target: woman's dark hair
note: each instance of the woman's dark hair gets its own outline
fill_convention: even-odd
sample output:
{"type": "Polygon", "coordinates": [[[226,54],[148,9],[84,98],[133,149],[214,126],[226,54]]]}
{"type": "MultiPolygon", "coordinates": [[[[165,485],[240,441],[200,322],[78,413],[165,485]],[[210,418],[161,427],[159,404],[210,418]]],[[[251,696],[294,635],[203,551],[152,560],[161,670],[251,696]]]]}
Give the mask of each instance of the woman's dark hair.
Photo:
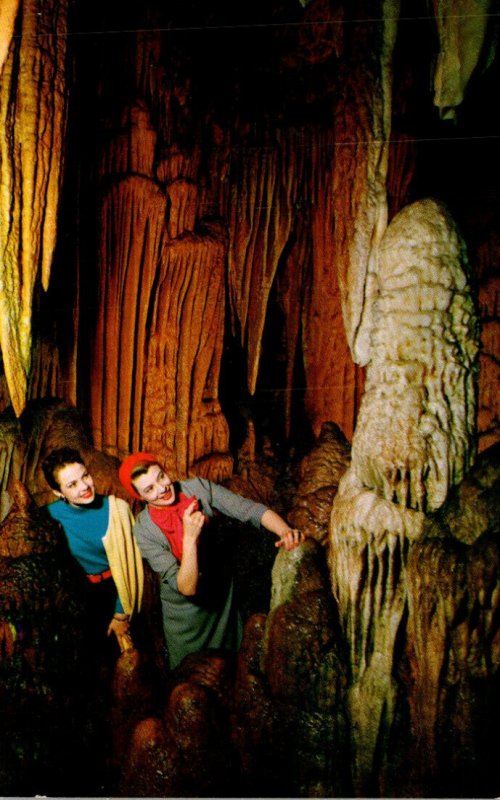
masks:
{"type": "Polygon", "coordinates": [[[79,452],[75,449],[67,447],[63,447],[52,451],[42,462],[42,469],[46,480],[49,486],[55,490],[59,490],[60,486],[57,480],[56,475],[59,470],[68,465],[74,463],[85,464],[79,452]]]}
{"type": "Polygon", "coordinates": [[[148,472],[150,468],[156,464],[161,468],[161,466],[158,462],[146,461],[141,461],[136,464],[132,470],[131,475],[131,481],[132,485],[136,488],[134,482],[136,478],[148,472]]]}
{"type": "Polygon", "coordinates": [[[143,474],[146,474],[151,467],[156,465],[161,468],[161,465],[157,462],[147,461],[143,461],[135,465],[131,473],[131,477],[134,478],[138,477],[143,474]]]}

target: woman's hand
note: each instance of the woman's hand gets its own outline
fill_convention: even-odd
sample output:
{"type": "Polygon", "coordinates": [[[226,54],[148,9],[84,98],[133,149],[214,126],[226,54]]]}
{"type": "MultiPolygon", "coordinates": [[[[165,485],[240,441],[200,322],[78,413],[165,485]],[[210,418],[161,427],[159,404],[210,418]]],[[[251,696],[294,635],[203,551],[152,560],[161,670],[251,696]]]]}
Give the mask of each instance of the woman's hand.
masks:
{"type": "Polygon", "coordinates": [[[299,530],[291,528],[284,519],[271,509],[267,509],[264,513],[261,519],[262,526],[279,537],[278,541],[274,544],[278,548],[283,548],[288,551],[295,549],[304,541],[304,537],[299,530]]]}
{"type": "Polygon", "coordinates": [[[189,505],[184,512],[183,517],[184,545],[197,542],[204,524],[205,522],[205,516],[202,512],[198,510],[198,502],[195,498],[189,505]]]}
{"type": "Polygon", "coordinates": [[[129,634],[130,623],[128,615],[124,614],[115,614],[108,627],[107,634],[108,636],[114,633],[117,639],[121,652],[134,646],[129,634]]]}
{"type": "Polygon", "coordinates": [[[277,548],[284,547],[285,550],[290,551],[296,548],[303,542],[303,538],[302,534],[299,530],[295,529],[289,529],[281,534],[281,538],[277,541],[275,545],[277,548]]]}
{"type": "Polygon", "coordinates": [[[204,514],[200,511],[197,499],[195,497],[192,502],[188,505],[182,517],[183,523],[183,553],[179,570],[177,574],[177,587],[180,593],[187,597],[194,596],[196,593],[199,576],[198,559],[198,554],[197,550],[199,538],[206,519],[204,514]]]}

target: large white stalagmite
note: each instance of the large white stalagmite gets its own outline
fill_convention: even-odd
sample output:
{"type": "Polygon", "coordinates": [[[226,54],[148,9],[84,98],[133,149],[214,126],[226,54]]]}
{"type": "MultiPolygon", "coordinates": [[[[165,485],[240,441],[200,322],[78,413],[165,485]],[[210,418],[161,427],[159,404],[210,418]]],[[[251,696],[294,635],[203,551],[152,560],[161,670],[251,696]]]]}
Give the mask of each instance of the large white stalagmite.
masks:
{"type": "Polygon", "coordinates": [[[468,285],[465,249],[460,236],[445,208],[432,200],[423,200],[404,209],[394,218],[381,243],[378,268],[379,295],[374,305],[374,321],[366,386],[352,447],[353,468],[362,485],[377,492],[381,497],[420,511],[434,510],[443,504],[450,486],[461,481],[475,456],[475,386],[478,345],[478,325],[468,285]]]}
{"type": "Polygon", "coordinates": [[[433,200],[422,200],[402,210],[389,225],[379,248],[377,269],[378,293],[374,306],[367,380],[352,446],[352,464],[341,481],[333,505],[330,527],[330,566],[332,583],[349,643],[352,677],[349,704],[354,752],[353,772],[357,791],[366,790],[379,746],[389,732],[396,695],[393,667],[395,643],[407,602],[405,563],[410,540],[420,536],[426,512],[440,508],[451,486],[460,482],[475,456],[475,388],[479,335],[478,324],[469,289],[466,253],[460,234],[445,207],[433,200]]]}

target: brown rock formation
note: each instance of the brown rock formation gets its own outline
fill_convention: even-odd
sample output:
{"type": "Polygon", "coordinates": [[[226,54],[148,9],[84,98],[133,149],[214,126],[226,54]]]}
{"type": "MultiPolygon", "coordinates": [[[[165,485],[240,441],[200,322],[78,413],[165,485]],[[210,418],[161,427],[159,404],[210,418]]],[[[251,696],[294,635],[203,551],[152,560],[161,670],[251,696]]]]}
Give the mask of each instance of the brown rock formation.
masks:
{"type": "Polygon", "coordinates": [[[164,709],[162,716],[146,718],[137,725],[131,738],[126,761],[122,766],[122,793],[140,796],[225,796],[233,785],[233,760],[230,744],[228,708],[232,691],[232,663],[227,654],[207,653],[190,655],[171,676],[165,688],[164,709]]]}
{"type": "Polygon", "coordinates": [[[407,565],[407,578],[409,605],[408,644],[411,675],[408,688],[411,719],[413,788],[416,793],[428,796],[445,788],[450,795],[466,796],[478,791],[478,785],[486,795],[497,792],[496,739],[492,712],[500,701],[498,667],[500,660],[500,638],[497,620],[500,606],[500,517],[498,507],[500,484],[500,450],[497,444],[483,453],[465,480],[450,495],[444,506],[426,524],[424,538],[410,547],[407,565]]]}
{"type": "Polygon", "coordinates": [[[326,543],[333,499],[337,491],[339,482],[350,463],[350,447],[341,430],[333,423],[325,423],[314,447],[301,461],[298,472],[298,485],[291,509],[287,516],[288,522],[302,532],[305,537],[314,539],[322,544],[326,543]]]}
{"type": "Polygon", "coordinates": [[[85,719],[86,708],[82,698],[83,615],[79,600],[79,575],[75,573],[72,560],[51,523],[33,504],[23,484],[17,482],[12,492],[12,507],[0,526],[0,705],[2,721],[0,736],[1,761],[0,774],[2,789],[6,794],[65,794],[75,775],[80,774],[86,746],[85,719]]]}
{"type": "Polygon", "coordinates": [[[478,448],[481,452],[497,441],[500,427],[500,393],[497,389],[500,385],[500,276],[490,275],[479,289],[479,306],[481,318],[481,335],[480,372],[478,404],[478,427],[479,439],[478,448]]]}
{"type": "Polygon", "coordinates": [[[281,796],[349,796],[352,787],[346,766],[347,741],[344,712],[346,677],[343,665],[343,645],[333,600],[326,590],[328,582],[324,551],[318,544],[311,540],[292,553],[280,552],[273,567],[273,594],[270,613],[266,621],[262,616],[250,617],[239,656],[234,705],[235,736],[243,772],[250,796],[259,796],[264,792],[281,796]]]}

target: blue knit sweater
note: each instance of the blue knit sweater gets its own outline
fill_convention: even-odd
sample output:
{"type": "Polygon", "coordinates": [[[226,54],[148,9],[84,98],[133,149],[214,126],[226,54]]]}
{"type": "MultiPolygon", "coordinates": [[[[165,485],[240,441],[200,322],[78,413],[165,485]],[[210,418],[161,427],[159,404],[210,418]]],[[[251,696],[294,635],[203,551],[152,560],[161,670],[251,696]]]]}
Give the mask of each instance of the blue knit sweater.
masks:
{"type": "MultiPolygon", "coordinates": [[[[52,503],[47,506],[47,511],[53,519],[60,523],[68,542],[70,551],[82,567],[86,574],[97,574],[109,570],[109,564],[102,540],[106,533],[109,523],[109,502],[108,497],[98,495],[90,506],[73,506],[61,500],[52,503]]],[[[122,613],[123,608],[117,596],[116,611],[122,613]]]]}

